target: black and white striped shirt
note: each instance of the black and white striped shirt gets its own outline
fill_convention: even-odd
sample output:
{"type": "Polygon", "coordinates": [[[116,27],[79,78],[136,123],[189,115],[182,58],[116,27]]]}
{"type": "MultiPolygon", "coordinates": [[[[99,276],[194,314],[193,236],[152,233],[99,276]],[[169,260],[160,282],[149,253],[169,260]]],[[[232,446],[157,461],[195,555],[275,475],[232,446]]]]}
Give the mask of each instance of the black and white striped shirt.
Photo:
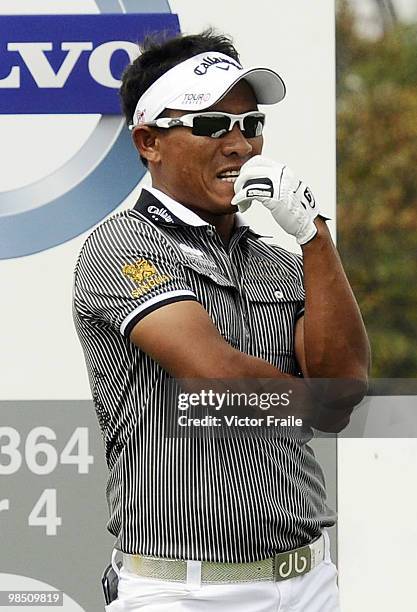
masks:
{"type": "Polygon", "coordinates": [[[107,464],[110,472],[107,489],[110,518],[107,529],[117,537],[116,547],[127,553],[160,557],[227,562],[249,562],[303,545],[318,536],[324,527],[334,524],[334,515],[326,506],[323,474],[310,448],[300,441],[288,439],[230,438],[177,439],[164,436],[161,411],[170,377],[164,369],[129,340],[129,334],[137,322],[155,309],[179,300],[198,300],[207,311],[225,340],[239,350],[267,361],[285,373],[297,374],[297,366],[294,355],[294,330],[296,319],[303,311],[302,257],[263,242],[236,214],[235,229],[227,249],[214,228],[191,211],[155,189],[144,189],[134,209],[116,214],[101,224],[86,240],[76,264],[74,290],[74,320],[84,351],[96,410],[104,440],[107,464]]]}

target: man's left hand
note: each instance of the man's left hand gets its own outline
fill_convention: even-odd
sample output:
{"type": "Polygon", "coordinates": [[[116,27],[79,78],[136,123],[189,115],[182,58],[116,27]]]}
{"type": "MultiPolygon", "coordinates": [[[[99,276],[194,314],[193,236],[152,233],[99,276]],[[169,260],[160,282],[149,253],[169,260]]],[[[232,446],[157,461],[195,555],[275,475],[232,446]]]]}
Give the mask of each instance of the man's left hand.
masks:
{"type": "Polygon", "coordinates": [[[239,176],[234,184],[235,195],[231,203],[238,206],[240,212],[245,212],[256,199],[269,209],[273,217],[284,230],[295,237],[299,245],[303,245],[312,239],[317,234],[317,229],[314,220],[320,213],[313,194],[307,185],[295,177],[291,170],[284,164],[277,163],[265,157],[259,155],[252,158],[242,166],[239,176]]]}

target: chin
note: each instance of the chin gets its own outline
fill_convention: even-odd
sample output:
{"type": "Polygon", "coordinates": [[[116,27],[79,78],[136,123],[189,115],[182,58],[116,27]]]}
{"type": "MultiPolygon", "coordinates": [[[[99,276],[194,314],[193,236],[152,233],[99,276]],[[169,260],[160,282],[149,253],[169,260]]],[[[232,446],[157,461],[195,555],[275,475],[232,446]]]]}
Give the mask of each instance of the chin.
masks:
{"type": "Polygon", "coordinates": [[[237,211],[237,206],[231,204],[231,197],[226,197],[228,198],[222,198],[217,201],[213,206],[213,212],[214,210],[219,214],[229,214],[233,213],[237,211]]]}
{"type": "Polygon", "coordinates": [[[231,201],[234,196],[233,187],[229,193],[221,192],[214,190],[209,193],[206,191],[204,195],[202,193],[199,199],[199,203],[206,202],[203,206],[198,206],[199,211],[218,216],[228,214],[232,214],[238,211],[237,206],[231,204],[231,201]]]}

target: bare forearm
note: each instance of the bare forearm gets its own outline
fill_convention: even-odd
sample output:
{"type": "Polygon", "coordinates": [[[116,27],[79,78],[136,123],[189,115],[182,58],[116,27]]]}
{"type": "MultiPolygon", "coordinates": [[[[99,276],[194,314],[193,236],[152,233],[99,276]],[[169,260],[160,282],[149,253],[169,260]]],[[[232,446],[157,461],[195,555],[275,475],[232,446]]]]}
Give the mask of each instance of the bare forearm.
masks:
{"type": "MultiPolygon", "coordinates": [[[[256,394],[260,397],[275,397],[279,394],[291,394],[291,402],[282,406],[278,405],[271,405],[271,413],[276,417],[287,417],[289,413],[296,418],[301,418],[304,425],[309,425],[320,430],[330,432],[338,432],[346,426],[353,406],[350,401],[346,406],[342,405],[339,398],[332,398],[330,403],[326,393],[315,393],[303,378],[296,377],[281,371],[264,360],[242,353],[236,349],[227,350],[217,361],[216,365],[212,367],[208,366],[196,377],[183,379],[181,383],[182,388],[193,393],[199,393],[204,387],[219,394],[226,391],[249,396],[256,394]]],[[[266,416],[262,409],[257,416],[266,416]]]]}
{"type": "Polygon", "coordinates": [[[325,222],[321,219],[316,219],[318,233],[315,238],[303,246],[306,301],[304,327],[304,340],[306,365],[309,377],[326,378],[353,378],[366,381],[370,358],[369,345],[364,325],[357,303],[343,269],[341,262],[325,222]]]}
{"type": "MultiPolygon", "coordinates": [[[[208,379],[292,379],[292,376],[281,371],[266,361],[237,350],[220,338],[214,338],[208,350],[206,350],[204,359],[198,358],[197,353],[194,359],[188,360],[188,377],[208,379]]],[[[183,361],[178,366],[184,376],[184,369],[185,365],[183,361]]],[[[173,374],[178,376],[179,372],[173,374]]]]}

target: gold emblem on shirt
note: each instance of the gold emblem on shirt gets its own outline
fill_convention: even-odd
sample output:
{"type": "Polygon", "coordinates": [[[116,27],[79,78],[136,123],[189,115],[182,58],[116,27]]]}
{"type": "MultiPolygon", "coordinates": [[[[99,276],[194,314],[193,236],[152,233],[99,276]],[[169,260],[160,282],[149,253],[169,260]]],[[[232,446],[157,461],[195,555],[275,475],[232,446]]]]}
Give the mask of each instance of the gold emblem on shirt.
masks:
{"type": "Polygon", "coordinates": [[[131,292],[132,297],[136,298],[140,297],[160,285],[170,280],[169,276],[164,274],[160,274],[153,264],[143,258],[142,258],[131,264],[125,264],[122,269],[123,274],[134,282],[138,287],[131,292]]]}

